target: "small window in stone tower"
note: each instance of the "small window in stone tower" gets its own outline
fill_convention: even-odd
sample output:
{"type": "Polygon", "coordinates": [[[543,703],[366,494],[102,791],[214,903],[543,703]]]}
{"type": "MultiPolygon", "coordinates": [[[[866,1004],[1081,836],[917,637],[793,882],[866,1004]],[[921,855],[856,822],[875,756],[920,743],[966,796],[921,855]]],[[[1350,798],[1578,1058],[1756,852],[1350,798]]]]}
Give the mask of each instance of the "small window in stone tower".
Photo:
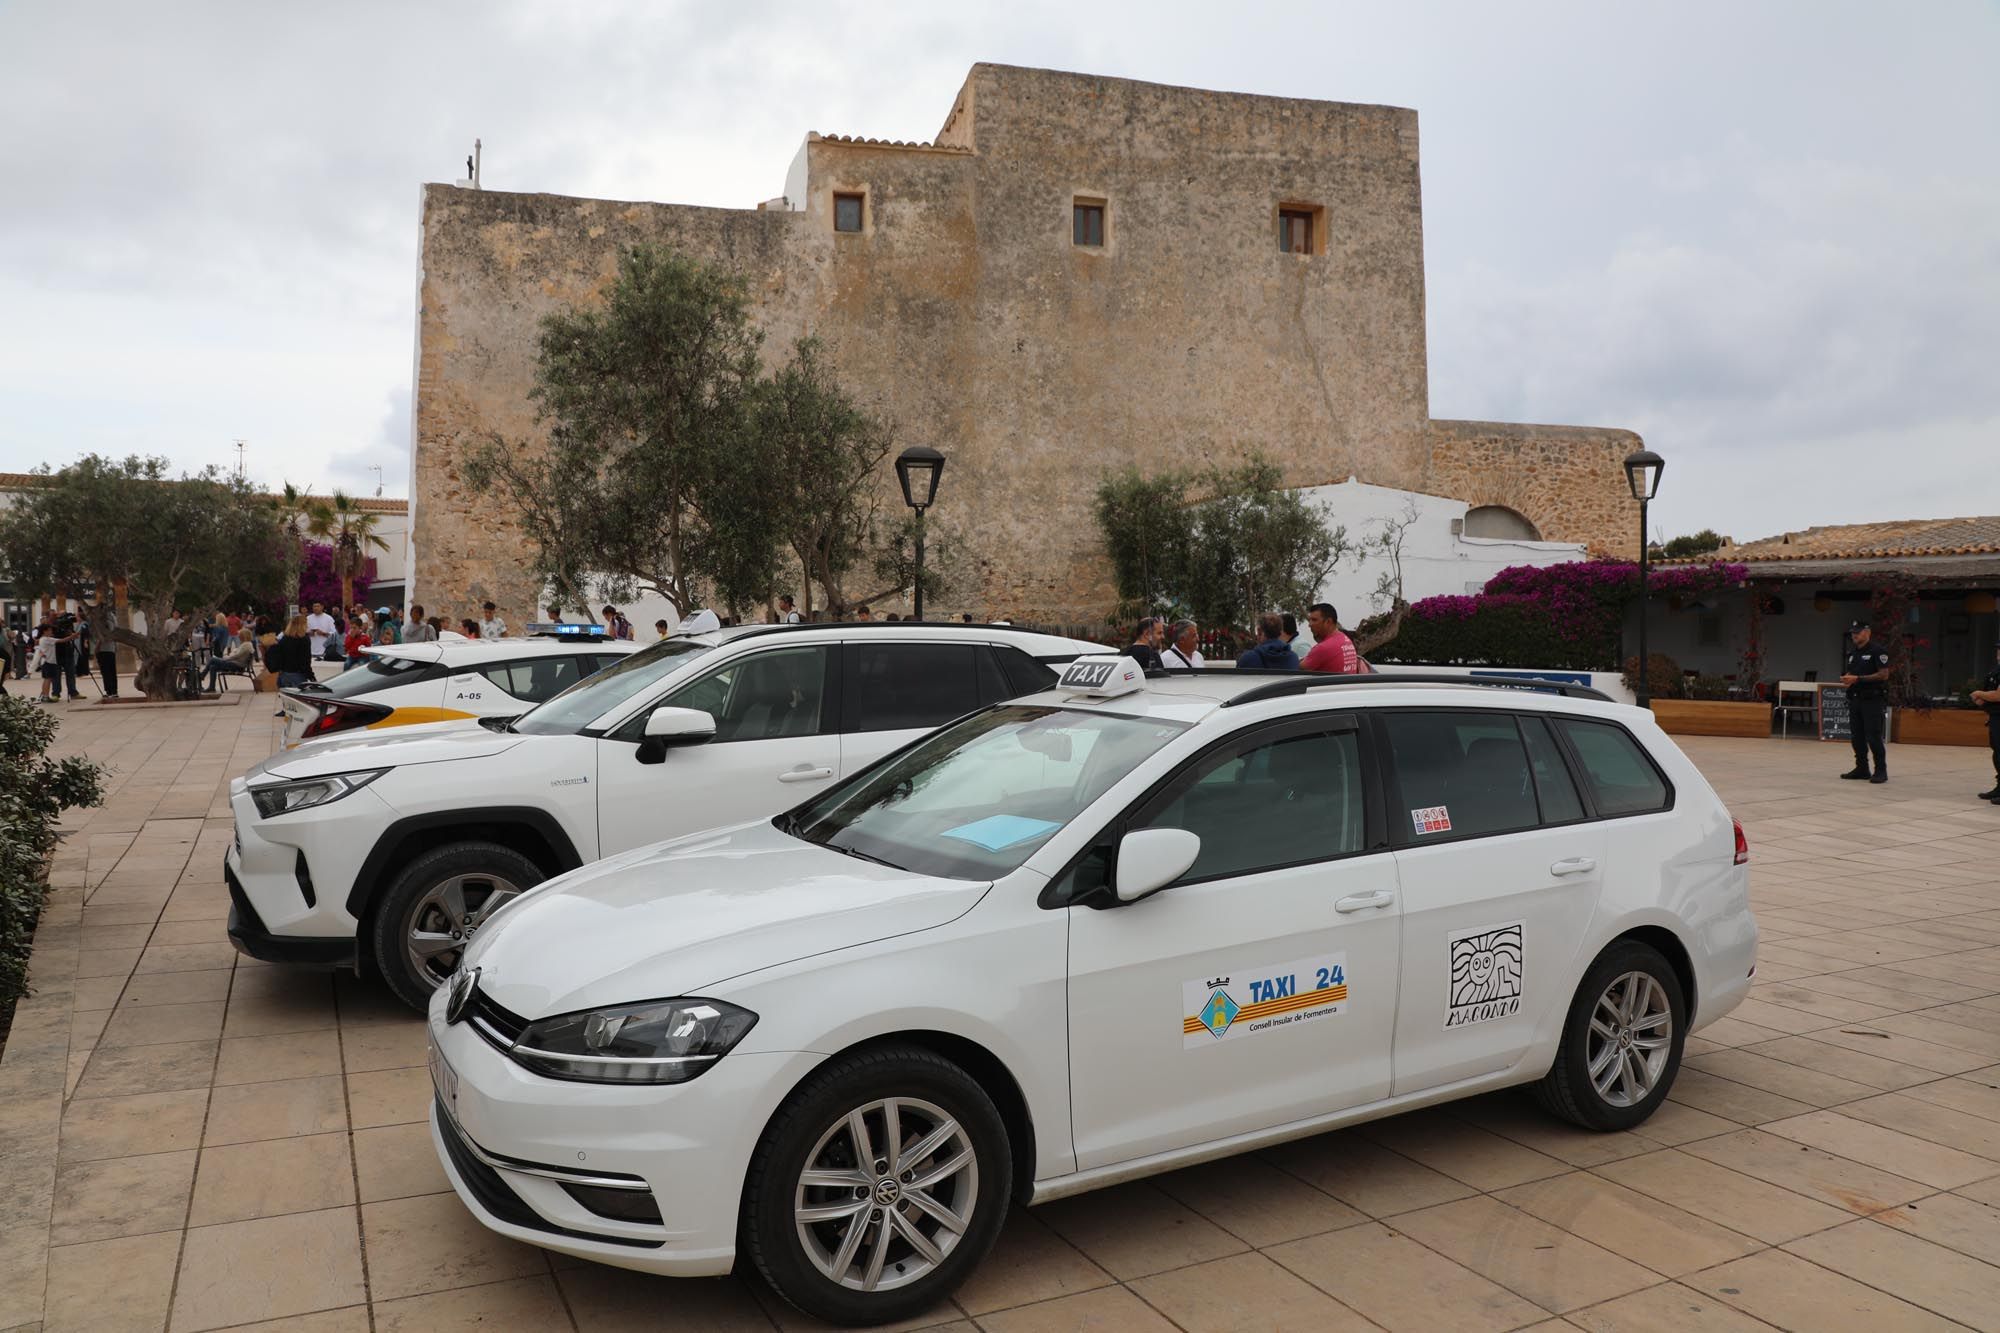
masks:
{"type": "Polygon", "coordinates": [[[1279,248],[1286,253],[1308,255],[1315,253],[1315,214],[1317,210],[1301,208],[1284,208],[1279,210],[1278,232],[1279,248]]]}
{"type": "Polygon", "coordinates": [[[1105,206],[1103,202],[1078,200],[1073,204],[1073,244],[1077,246],[1102,247],[1104,243],[1105,206]]]}
{"type": "Polygon", "coordinates": [[[833,196],[834,204],[834,228],[836,232],[860,233],[863,229],[864,195],[857,193],[837,193],[833,196]]]}

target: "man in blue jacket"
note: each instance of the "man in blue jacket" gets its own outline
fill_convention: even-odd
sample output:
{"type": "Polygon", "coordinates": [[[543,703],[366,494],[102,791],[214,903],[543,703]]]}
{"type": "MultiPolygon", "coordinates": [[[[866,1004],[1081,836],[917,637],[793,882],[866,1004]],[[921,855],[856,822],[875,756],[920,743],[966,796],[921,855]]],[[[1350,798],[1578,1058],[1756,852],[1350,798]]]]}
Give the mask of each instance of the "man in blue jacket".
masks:
{"type": "Polygon", "coordinates": [[[1269,612],[1259,618],[1260,642],[1237,657],[1237,668],[1292,671],[1298,669],[1298,659],[1283,638],[1284,627],[1282,617],[1269,612]]]}

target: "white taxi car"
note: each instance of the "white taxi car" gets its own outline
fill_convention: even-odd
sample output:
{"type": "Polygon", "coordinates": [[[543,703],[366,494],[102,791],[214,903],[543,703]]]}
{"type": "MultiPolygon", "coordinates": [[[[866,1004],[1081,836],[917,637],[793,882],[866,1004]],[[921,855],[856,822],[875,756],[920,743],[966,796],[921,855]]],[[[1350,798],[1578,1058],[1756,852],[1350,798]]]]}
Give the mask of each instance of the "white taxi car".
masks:
{"type": "Polygon", "coordinates": [[[1006,626],[882,623],[729,628],[650,643],[509,722],[361,730],[273,755],[231,784],[235,834],[223,871],[233,901],[228,936],[243,953],[270,961],[371,967],[405,1001],[421,1009],[489,915],[510,897],[549,876],[624,849],[781,810],[941,724],[981,706],[1047,687],[1058,665],[1094,649],[1087,643],[1006,626]]]}
{"type": "Polygon", "coordinates": [[[484,1224],[511,1237],[610,1264],[670,1275],[718,1274],[745,1260],[803,1311],[845,1324],[900,1319],[941,1300],[986,1253],[1012,1200],[1041,1201],[1505,1085],[1532,1084],[1550,1111],[1598,1130],[1636,1126],[1668,1095],[1687,1035],[1731,1011],[1748,989],[1757,947],[1741,827],[1649,714],[1575,686],[1219,671],[1147,678],[1125,657],[1077,660],[1056,688],[965,717],[782,816],[625,853],[517,897],[467,951],[464,968],[430,1004],[435,1142],[457,1192],[484,1224]]]}
{"type": "Polygon", "coordinates": [[[521,639],[475,640],[454,634],[441,641],[369,648],[366,663],[304,686],[279,691],[285,749],[351,733],[482,717],[516,717],[593,673],[640,649],[644,644],[601,637],[594,626],[560,626],[566,632],[521,639]]]}

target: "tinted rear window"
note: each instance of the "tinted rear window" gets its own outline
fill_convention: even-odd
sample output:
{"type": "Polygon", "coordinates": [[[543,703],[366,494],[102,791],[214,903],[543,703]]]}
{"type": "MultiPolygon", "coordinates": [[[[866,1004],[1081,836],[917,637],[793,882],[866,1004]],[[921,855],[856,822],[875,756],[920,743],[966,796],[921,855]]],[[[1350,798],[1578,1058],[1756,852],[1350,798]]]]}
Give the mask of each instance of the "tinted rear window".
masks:
{"type": "Polygon", "coordinates": [[[407,658],[372,655],[367,657],[365,665],[347,670],[324,681],[324,692],[338,698],[351,698],[395,686],[415,683],[440,672],[436,664],[407,658]]]}
{"type": "Polygon", "coordinates": [[[1600,814],[1610,816],[1663,810],[1670,804],[1671,788],[1634,738],[1620,727],[1611,724],[1564,717],[1557,720],[1578,756],[1600,814]]]}
{"type": "Polygon", "coordinates": [[[1402,799],[1390,813],[1390,826],[1399,842],[1419,844],[1438,839],[1499,833],[1534,827],[1538,822],[1537,800],[1527,755],[1512,714],[1473,712],[1385,713],[1382,718],[1402,799]]]}
{"type": "Polygon", "coordinates": [[[973,644],[955,644],[859,642],[848,645],[848,673],[844,690],[843,730],[861,732],[935,727],[973,710],[979,703],[973,644]]]}

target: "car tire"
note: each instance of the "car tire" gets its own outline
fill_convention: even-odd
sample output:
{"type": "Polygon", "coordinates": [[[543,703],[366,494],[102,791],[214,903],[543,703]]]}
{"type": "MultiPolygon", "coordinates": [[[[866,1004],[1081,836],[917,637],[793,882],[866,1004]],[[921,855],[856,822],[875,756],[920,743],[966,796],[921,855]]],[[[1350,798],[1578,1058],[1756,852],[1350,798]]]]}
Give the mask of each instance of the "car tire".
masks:
{"type": "Polygon", "coordinates": [[[1571,1003],[1555,1062],[1535,1088],[1537,1099],[1551,1113],[1586,1128],[1605,1132],[1629,1129],[1645,1121],[1668,1095],[1679,1068],[1686,1034],[1687,1008],[1680,977],[1660,951],[1638,940],[1622,939],[1609,946],[1588,969],[1571,1003]]]}
{"type": "Polygon", "coordinates": [[[925,1048],[896,1044],[835,1057],[810,1076],[777,1111],[756,1150],[746,1180],[741,1228],[741,1248],[779,1296],[810,1316],[841,1325],[881,1324],[913,1316],[944,1301],[988,1252],[1004,1221],[1012,1188],[1012,1149],[1003,1119],[984,1089],[959,1066],[925,1048]],[[858,1117],[874,1161],[861,1160],[853,1125],[858,1117]],[[900,1147],[890,1156],[887,1127],[893,1105],[900,1147]],[[925,1179],[924,1207],[910,1196],[925,1179]],[[958,1219],[956,1232],[935,1210],[958,1219]],[[808,1168],[822,1183],[807,1183],[808,1168]]]}
{"type": "Polygon", "coordinates": [[[457,963],[477,929],[501,903],[547,878],[542,868],[523,854],[503,845],[486,841],[459,841],[432,848],[416,857],[398,874],[380,900],[373,915],[369,943],[372,962],[393,995],[420,1012],[427,1009],[432,994],[457,963]],[[444,919],[455,887],[462,908],[455,923],[444,919]]]}

